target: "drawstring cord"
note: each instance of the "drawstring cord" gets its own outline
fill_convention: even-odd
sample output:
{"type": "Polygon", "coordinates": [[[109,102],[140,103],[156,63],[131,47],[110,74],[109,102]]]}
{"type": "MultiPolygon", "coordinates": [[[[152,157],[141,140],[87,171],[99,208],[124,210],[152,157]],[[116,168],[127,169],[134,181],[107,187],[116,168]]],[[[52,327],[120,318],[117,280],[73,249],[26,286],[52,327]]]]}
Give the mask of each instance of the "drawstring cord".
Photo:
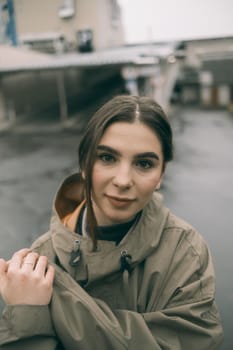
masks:
{"type": "Polygon", "coordinates": [[[121,252],[120,262],[121,264],[121,270],[123,273],[123,289],[126,300],[127,306],[128,304],[129,309],[133,309],[132,305],[132,301],[130,297],[129,288],[129,274],[132,270],[131,264],[132,256],[125,250],[121,252]]]}
{"type": "Polygon", "coordinates": [[[121,251],[121,258],[120,256],[121,268],[121,269],[123,273],[126,269],[129,272],[131,272],[132,269],[131,264],[132,256],[125,250],[123,251],[121,251]]]}

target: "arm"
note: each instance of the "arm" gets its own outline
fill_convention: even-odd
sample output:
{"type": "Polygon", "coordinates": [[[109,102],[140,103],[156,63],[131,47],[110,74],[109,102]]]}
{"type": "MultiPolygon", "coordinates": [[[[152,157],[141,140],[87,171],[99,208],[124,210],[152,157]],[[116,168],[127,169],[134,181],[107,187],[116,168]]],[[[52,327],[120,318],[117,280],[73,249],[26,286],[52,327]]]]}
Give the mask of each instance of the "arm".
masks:
{"type": "MultiPolygon", "coordinates": [[[[4,344],[8,349],[20,347],[24,343],[24,349],[28,349],[35,348],[34,342],[37,337],[37,346],[39,350],[39,343],[44,344],[45,340],[54,345],[56,341],[48,338],[55,336],[53,329],[48,305],[51,299],[54,270],[51,266],[47,266],[47,258],[34,253],[27,249],[23,249],[13,255],[12,259],[7,262],[0,258],[0,294],[6,305],[5,309],[0,320],[0,346],[4,349],[4,344]]],[[[51,347],[53,350],[55,347],[51,347]]]]}
{"type": "Polygon", "coordinates": [[[0,320],[0,349],[15,350],[13,349],[34,350],[45,348],[47,350],[56,350],[57,342],[51,321],[50,313],[47,306],[15,305],[7,305],[0,320]]]}

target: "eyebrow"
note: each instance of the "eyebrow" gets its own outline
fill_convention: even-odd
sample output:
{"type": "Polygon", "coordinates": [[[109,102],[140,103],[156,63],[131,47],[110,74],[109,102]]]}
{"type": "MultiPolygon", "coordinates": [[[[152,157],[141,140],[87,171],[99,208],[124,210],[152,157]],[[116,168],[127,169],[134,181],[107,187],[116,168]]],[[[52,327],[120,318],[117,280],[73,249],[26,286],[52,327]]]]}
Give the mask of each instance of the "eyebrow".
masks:
{"type": "MultiPolygon", "coordinates": [[[[158,160],[160,160],[159,155],[154,152],[144,152],[136,155],[136,158],[152,158],[158,160]]],[[[115,155],[121,155],[120,152],[119,152],[113,148],[109,146],[103,145],[98,145],[97,147],[97,151],[104,151],[109,152],[115,155]]]]}

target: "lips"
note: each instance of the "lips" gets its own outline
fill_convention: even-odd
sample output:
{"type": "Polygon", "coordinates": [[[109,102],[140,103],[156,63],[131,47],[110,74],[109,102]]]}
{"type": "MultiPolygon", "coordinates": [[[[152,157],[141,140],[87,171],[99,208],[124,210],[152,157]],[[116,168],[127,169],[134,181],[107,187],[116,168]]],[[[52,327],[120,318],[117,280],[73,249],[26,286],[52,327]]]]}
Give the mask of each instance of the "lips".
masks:
{"type": "Polygon", "coordinates": [[[118,197],[107,195],[106,196],[109,201],[114,207],[118,207],[118,208],[122,207],[126,207],[127,206],[134,201],[134,199],[123,197],[118,197]]]}
{"type": "Polygon", "coordinates": [[[105,196],[108,197],[110,199],[111,199],[122,202],[130,202],[134,201],[134,199],[125,197],[119,197],[108,195],[105,196]]]}

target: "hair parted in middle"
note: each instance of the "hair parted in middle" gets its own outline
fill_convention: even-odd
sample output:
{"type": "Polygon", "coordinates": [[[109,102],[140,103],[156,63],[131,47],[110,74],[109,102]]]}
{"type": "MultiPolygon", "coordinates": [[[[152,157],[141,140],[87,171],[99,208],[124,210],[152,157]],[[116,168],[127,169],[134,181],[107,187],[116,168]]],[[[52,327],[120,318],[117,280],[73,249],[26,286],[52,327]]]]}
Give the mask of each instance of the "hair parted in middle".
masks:
{"type": "Polygon", "coordinates": [[[163,154],[163,171],[168,161],[172,160],[173,156],[172,130],[168,118],[160,106],[152,99],[148,97],[125,95],[120,95],[115,97],[114,97],[97,110],[86,126],[84,133],[80,142],[78,152],[80,169],[85,178],[85,191],[87,210],[87,218],[89,225],[90,235],[93,242],[93,250],[96,250],[97,246],[96,232],[97,228],[97,224],[92,205],[91,195],[92,185],[92,172],[96,157],[97,148],[104,133],[111,124],[121,122],[133,123],[137,121],[145,125],[151,129],[160,140],[163,154]]]}

